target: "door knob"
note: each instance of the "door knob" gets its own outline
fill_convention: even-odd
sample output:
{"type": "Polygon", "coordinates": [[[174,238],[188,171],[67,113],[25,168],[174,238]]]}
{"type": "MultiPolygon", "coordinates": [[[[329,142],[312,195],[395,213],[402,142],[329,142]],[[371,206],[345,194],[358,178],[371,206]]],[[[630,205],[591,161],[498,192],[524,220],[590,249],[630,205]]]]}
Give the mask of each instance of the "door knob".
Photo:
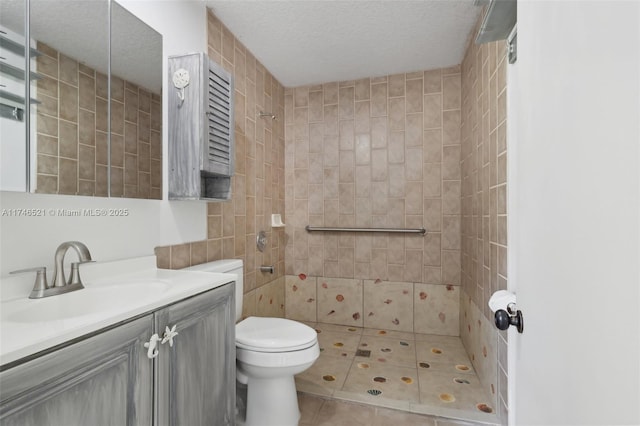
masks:
{"type": "Polygon", "coordinates": [[[495,324],[498,329],[503,330],[507,330],[512,325],[516,327],[519,333],[523,333],[523,319],[522,312],[516,309],[516,295],[513,293],[506,290],[498,290],[492,294],[488,302],[488,305],[494,314],[495,324]]]}
{"type": "Polygon", "coordinates": [[[512,315],[505,310],[500,309],[495,312],[495,324],[498,329],[503,330],[508,329],[511,325],[515,326],[519,333],[523,333],[523,320],[522,311],[518,310],[512,315]]]}

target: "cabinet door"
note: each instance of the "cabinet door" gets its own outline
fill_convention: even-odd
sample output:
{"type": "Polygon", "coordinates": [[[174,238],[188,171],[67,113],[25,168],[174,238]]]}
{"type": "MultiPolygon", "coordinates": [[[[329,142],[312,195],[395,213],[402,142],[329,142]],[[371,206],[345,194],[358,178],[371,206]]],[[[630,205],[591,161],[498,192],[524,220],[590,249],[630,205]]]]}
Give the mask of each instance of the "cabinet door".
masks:
{"type": "Polygon", "coordinates": [[[147,358],[147,351],[143,346],[152,334],[153,316],[148,315],[19,365],[0,373],[0,422],[3,426],[16,425],[83,425],[152,425],[153,384],[152,369],[153,361],[147,358]]]}
{"type": "Polygon", "coordinates": [[[235,421],[235,320],[234,283],[223,286],[167,307],[156,314],[156,328],[161,336],[167,326],[180,333],[173,339],[173,347],[166,343],[161,346],[157,361],[158,392],[156,404],[158,425],[206,425],[210,426],[233,425],[235,421]]]}

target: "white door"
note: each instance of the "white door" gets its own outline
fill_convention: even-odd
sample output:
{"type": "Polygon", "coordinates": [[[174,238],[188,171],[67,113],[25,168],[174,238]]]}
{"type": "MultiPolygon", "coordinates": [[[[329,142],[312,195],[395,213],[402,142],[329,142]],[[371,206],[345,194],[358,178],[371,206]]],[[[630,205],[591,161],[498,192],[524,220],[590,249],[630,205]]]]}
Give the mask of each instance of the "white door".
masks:
{"type": "Polygon", "coordinates": [[[527,425],[640,424],[640,205],[640,1],[518,1],[518,61],[509,71],[510,120],[509,173],[509,284],[514,286],[524,318],[524,334],[510,333],[510,424],[527,425]]]}

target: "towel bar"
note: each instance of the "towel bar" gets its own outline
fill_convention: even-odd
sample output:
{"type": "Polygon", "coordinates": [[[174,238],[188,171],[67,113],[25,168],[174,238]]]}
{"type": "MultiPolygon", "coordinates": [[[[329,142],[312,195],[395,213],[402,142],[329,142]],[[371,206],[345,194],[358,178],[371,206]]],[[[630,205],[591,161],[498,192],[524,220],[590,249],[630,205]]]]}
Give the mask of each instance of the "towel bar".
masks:
{"type": "Polygon", "coordinates": [[[326,227],[315,227],[307,225],[305,228],[308,232],[320,231],[333,232],[375,232],[398,233],[415,233],[424,235],[427,232],[425,228],[352,228],[344,227],[346,228],[326,227]]]}

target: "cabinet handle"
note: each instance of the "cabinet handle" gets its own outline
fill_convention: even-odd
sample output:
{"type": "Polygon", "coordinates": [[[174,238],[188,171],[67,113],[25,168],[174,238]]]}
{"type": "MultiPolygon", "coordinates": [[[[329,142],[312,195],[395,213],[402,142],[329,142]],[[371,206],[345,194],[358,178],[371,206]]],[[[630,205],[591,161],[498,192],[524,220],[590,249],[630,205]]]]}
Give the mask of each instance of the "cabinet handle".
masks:
{"type": "Polygon", "coordinates": [[[148,359],[152,359],[158,356],[158,350],[156,349],[159,341],[160,341],[160,338],[157,333],[152,335],[149,341],[149,342],[144,343],[144,347],[148,349],[147,354],[148,359]]]}
{"type": "Polygon", "coordinates": [[[170,329],[167,325],[165,328],[165,331],[162,339],[161,344],[164,344],[168,342],[170,347],[174,346],[173,345],[173,338],[179,334],[176,330],[176,325],[172,325],[174,326],[170,329]]]}

